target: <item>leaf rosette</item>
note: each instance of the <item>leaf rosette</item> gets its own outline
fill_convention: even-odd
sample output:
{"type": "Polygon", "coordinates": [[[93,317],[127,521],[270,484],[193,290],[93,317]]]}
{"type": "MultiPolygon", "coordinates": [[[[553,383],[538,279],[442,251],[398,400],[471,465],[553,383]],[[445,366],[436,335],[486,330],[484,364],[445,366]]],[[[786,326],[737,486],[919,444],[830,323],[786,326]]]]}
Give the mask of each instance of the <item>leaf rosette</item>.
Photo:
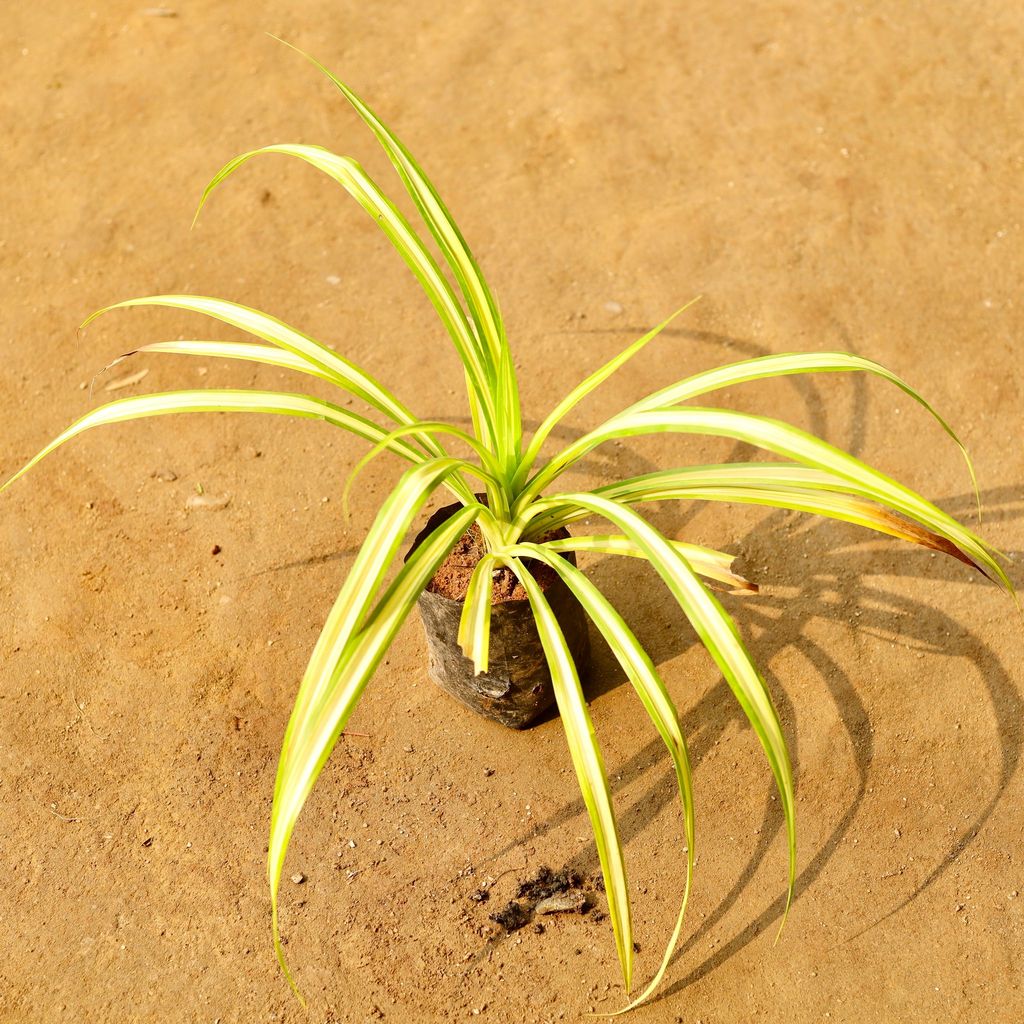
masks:
{"type": "Polygon", "coordinates": [[[122,398],[95,409],[70,426],[2,486],[6,487],[59,446],[93,427],[164,414],[194,412],[257,412],[317,419],[364,439],[372,448],[356,468],[384,450],[411,464],[380,508],[321,632],[301,681],[283,742],[273,794],[268,861],[273,940],[281,968],[299,993],[285,960],[278,924],[279,891],[289,842],[306,799],[377,666],[433,576],[465,531],[477,523],[486,545],[466,595],[458,640],[479,673],[487,669],[492,569],[506,565],[520,578],[535,616],[570,754],[594,834],[608,898],[609,914],[626,992],[632,988],[634,942],[626,866],[606,770],[577,670],[555,616],[525,562],[531,559],[551,567],[571,590],[616,658],[668,750],[674,768],[684,821],[685,865],[681,911],[658,970],[627,1010],[648,999],[664,976],[682,929],[695,859],[695,819],[690,761],[676,706],[663,679],[623,618],[587,575],[560,555],[570,550],[647,559],[659,575],[722,673],[761,743],[779,793],[786,826],[790,906],[797,869],[795,802],[789,751],[770,693],[731,615],[710,589],[757,590],[733,570],[731,555],[666,537],[636,510],[645,503],[674,500],[747,503],[822,515],[950,554],[1014,592],[992,546],[913,490],[823,440],[777,419],[690,403],[730,386],[793,374],[856,372],[872,374],[901,389],[929,412],[962,450],[973,482],[971,459],[952,429],[914,388],[875,361],[843,352],[790,353],[749,359],[698,373],[654,392],[547,457],[541,455],[554,430],[569,412],[663,331],[685,306],[592,373],[560,401],[525,444],[516,371],[499,308],[464,238],[433,185],[403,143],[351,89],[310,56],[303,54],[331,80],[381,144],[441,256],[439,263],[415,228],[356,161],[315,146],[280,144],[245,153],[226,164],[206,187],[199,208],[225,179],[258,155],[281,155],[301,160],[337,182],[374,220],[421,284],[463,366],[473,432],[419,417],[377,378],[315,339],[267,314],[227,300],[191,295],[159,295],[120,302],[91,316],[134,306],[168,307],[200,314],[246,332],[257,342],[187,340],[155,342],[124,355],[159,354],[243,360],[283,368],[328,382],[367,405],[369,417],[308,394],[267,391],[199,389],[122,398]],[[732,438],[776,456],[776,461],[680,467],[604,484],[590,492],[558,489],[564,473],[595,448],[624,438],[663,433],[685,433],[732,438]],[[422,508],[440,486],[448,489],[462,506],[401,563],[400,546],[422,508]],[[553,530],[598,515],[618,532],[545,540],[553,530]],[[470,449],[465,458],[448,453],[452,440],[470,449]]]}

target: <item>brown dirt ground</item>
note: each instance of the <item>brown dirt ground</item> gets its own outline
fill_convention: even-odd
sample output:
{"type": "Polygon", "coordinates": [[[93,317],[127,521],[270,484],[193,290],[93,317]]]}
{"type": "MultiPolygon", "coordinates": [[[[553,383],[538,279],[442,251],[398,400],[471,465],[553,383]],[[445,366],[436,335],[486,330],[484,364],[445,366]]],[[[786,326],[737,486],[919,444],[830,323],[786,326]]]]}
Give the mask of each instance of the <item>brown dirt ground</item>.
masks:
{"type": "MultiPolygon", "coordinates": [[[[144,310],[110,315],[78,337],[74,326],[98,306],[136,295],[185,290],[243,300],[304,328],[379,374],[427,417],[465,415],[453,358],[413,281],[365,216],[327,179],[278,157],[252,164],[220,193],[191,234],[188,225],[202,184],[232,154],[271,141],[307,141],[351,153],[398,190],[370,136],[316,72],[262,33],[270,29],[315,52],[372,100],[435,177],[500,296],[521,367],[531,425],[581,376],[697,292],[704,301],[574,415],[563,437],[689,370],[756,353],[840,347],[878,358],[922,387],[976,454],[991,540],[1012,552],[1022,538],[1022,230],[1024,17],[1012,2],[889,4],[657,2],[535,5],[167,0],[177,17],[147,14],[144,2],[10,4],[0,36],[4,181],[0,231],[0,472],[7,474],[105,394],[86,385],[109,358],[146,340],[234,335],[196,317],[144,310]]],[[[271,954],[264,860],[273,771],[297,679],[359,540],[398,469],[382,457],[365,472],[349,525],[340,514],[340,487],[362,444],[320,425],[265,417],[191,417],[115,427],[75,442],[4,496],[0,519],[0,846],[4,870],[0,1018],[4,1021],[556,1021],[621,1005],[609,923],[574,915],[502,941],[470,894],[491,878],[497,904],[540,863],[592,872],[597,863],[557,720],[519,735],[475,719],[430,688],[418,623],[402,632],[306,807],[290,852],[283,916],[291,961],[311,1004],[307,1016],[292,998],[271,954]],[[198,484],[228,507],[185,511],[198,484]]],[[[751,509],[658,507],[653,518],[673,534],[729,548],[765,586],[760,596],[728,599],[772,685],[799,765],[799,896],[776,946],[786,858],[768,769],[724,685],[661,590],[632,562],[582,560],[637,625],[681,706],[696,762],[700,854],[688,930],[659,1000],[632,1019],[642,1022],[1006,1022],[1024,1020],[1020,621],[1010,602],[960,564],[844,527],[751,509]]],[[[682,874],[671,773],[651,728],[604,653],[589,692],[615,785],[634,881],[641,979],[653,968],[675,915],[682,874]]],[[[882,383],[840,376],[738,388],[723,403],[786,415],[968,515],[969,483],[955,448],[907,397],[882,383]]],[[[672,438],[613,447],[583,467],[580,483],[676,462],[744,455],[726,443],[672,438]]],[[[185,385],[287,386],[283,371],[151,357],[146,381],[120,395],[185,385]]]]}

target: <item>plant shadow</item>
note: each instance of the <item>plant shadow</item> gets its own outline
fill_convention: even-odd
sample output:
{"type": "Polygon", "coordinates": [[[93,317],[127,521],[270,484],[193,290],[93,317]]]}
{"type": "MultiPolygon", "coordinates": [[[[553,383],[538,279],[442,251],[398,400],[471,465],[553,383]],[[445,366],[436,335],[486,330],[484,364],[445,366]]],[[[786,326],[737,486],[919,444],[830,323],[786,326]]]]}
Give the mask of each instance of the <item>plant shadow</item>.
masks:
{"type": "MultiPolygon", "coordinates": [[[[798,535],[814,571],[783,581],[797,593],[781,598],[764,592],[730,601],[730,609],[746,637],[755,663],[763,668],[786,734],[798,783],[799,745],[792,702],[769,666],[787,650],[800,653],[830,698],[847,737],[857,777],[856,789],[838,822],[797,875],[794,894],[797,900],[817,879],[850,830],[866,795],[874,747],[869,711],[850,676],[811,635],[822,621],[855,626],[856,632],[895,640],[918,651],[970,661],[981,680],[995,721],[1000,763],[991,797],[958,832],[935,867],[905,897],[845,941],[849,941],[899,912],[934,884],[964,852],[992,814],[1020,765],[1024,702],[996,652],[955,617],[931,605],[909,598],[871,578],[879,557],[871,542],[835,547],[835,533],[846,531],[821,521],[798,535]]],[[[655,738],[616,770],[612,791],[623,791],[647,779],[647,785],[618,816],[622,841],[626,846],[647,830],[663,808],[678,800],[674,771],[661,741],[655,738]]],[[[730,730],[750,728],[724,679],[719,681],[680,717],[696,775],[711,750],[730,730]]],[[[779,802],[767,799],[754,848],[738,878],[718,904],[678,946],[672,963],[687,955],[726,916],[754,877],[784,825],[779,802]]],[[[667,999],[713,971],[781,918],[787,902],[783,885],[778,898],[654,1000],[667,999]]],[[[969,571],[953,561],[934,559],[926,552],[902,547],[884,573],[932,581],[966,578],[969,571]]],[[[581,798],[569,801],[526,834],[487,859],[499,859],[516,846],[538,838],[587,814],[581,798]]],[[[636,582],[624,582],[610,557],[586,569],[611,600],[632,601],[636,582]]],[[[656,664],[662,664],[700,642],[682,620],[679,627],[647,647],[656,664]]],[[[601,679],[601,694],[627,682],[616,661],[599,637],[595,635],[593,679],[601,679]]],[[[1024,516],[1024,502],[1008,488],[983,494],[989,521],[1024,516]]],[[[776,535],[788,513],[774,513],[761,522],[738,546],[759,548],[776,535]]],[[[567,866],[585,875],[598,869],[597,849],[591,841],[567,866]]],[[[973,493],[945,503],[969,514],[973,493]]]]}
{"type": "MultiPolygon", "coordinates": [[[[743,562],[782,567],[772,582],[786,586],[785,597],[764,592],[726,601],[750,645],[755,663],[763,667],[798,771],[799,745],[792,702],[769,666],[784,652],[797,651],[823,684],[847,737],[857,776],[857,788],[838,822],[798,874],[793,895],[798,899],[818,878],[850,830],[867,792],[870,767],[875,753],[869,711],[851,678],[813,637],[812,626],[823,621],[854,626],[857,632],[893,639],[924,652],[968,660],[978,672],[995,720],[1000,763],[991,797],[959,831],[936,866],[905,897],[845,941],[850,941],[899,912],[934,884],[964,852],[992,814],[1020,766],[1022,741],[1020,726],[1024,702],[996,652],[953,615],[899,593],[871,577],[879,572],[879,544],[885,545],[884,576],[988,584],[960,563],[832,521],[816,520],[780,545],[780,531],[807,519],[795,513],[776,511],[763,518],[734,547],[744,554],[737,567],[744,573],[743,562]],[[802,544],[800,563],[777,557],[796,537],[802,544]]],[[[637,608],[636,595],[660,582],[649,566],[623,565],[633,560],[605,557],[585,565],[588,574],[605,594],[648,628],[636,632],[656,664],[662,665],[699,642],[680,615],[669,630],[651,628],[652,610],[637,608]]],[[[628,845],[651,825],[660,810],[678,799],[674,772],[660,740],[653,740],[617,769],[612,785],[618,792],[646,779],[654,780],[618,816],[623,843],[628,845]]],[[[696,774],[714,745],[731,729],[750,727],[723,679],[680,718],[696,774]]],[[[780,805],[774,798],[767,800],[754,849],[731,889],[674,952],[673,964],[693,950],[727,914],[753,879],[784,824],[780,805]]],[[[682,977],[656,995],[654,1001],[671,998],[721,965],[782,918],[787,901],[783,886],[780,896],[682,977]]],[[[627,682],[609,649],[593,634],[594,659],[586,690],[591,701],[627,682]]],[[[700,510],[698,505],[669,502],[646,506],[645,517],[669,536],[678,536],[700,510]]],[[[986,523],[1019,520],[1024,514],[1020,488],[1003,487],[982,493],[986,523]]],[[[494,853],[488,862],[587,813],[580,798],[568,802],[513,843],[494,853]]],[[[812,378],[789,378],[803,400],[813,433],[828,436],[828,416],[812,378]]],[[[856,454],[863,444],[869,397],[862,378],[854,375],[851,429],[844,448],[856,454]]],[[[611,478],[652,471],[655,467],[624,446],[598,470],[611,478]]],[[[748,356],[766,353],[754,344],[712,334],[668,329],[665,333],[708,341],[748,356]]],[[[598,869],[597,849],[592,842],[566,866],[585,874],[598,869]]],[[[975,509],[973,492],[942,502],[957,518],[969,518],[975,509]]],[[[736,444],[730,459],[750,458],[751,448],[736,444]]],[[[500,936],[489,941],[490,947],[505,940],[500,936]]]]}

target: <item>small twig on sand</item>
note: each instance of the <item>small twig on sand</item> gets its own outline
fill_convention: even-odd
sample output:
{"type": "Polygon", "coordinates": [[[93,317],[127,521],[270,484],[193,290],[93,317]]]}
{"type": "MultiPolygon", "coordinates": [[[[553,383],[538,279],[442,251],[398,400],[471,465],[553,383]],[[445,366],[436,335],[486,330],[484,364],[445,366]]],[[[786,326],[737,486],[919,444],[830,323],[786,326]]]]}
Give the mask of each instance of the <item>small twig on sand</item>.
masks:
{"type": "Polygon", "coordinates": [[[81,822],[81,819],[77,817],[69,817],[61,814],[55,810],[55,805],[52,805],[46,809],[53,815],[64,822],[73,823],[81,822]]]}

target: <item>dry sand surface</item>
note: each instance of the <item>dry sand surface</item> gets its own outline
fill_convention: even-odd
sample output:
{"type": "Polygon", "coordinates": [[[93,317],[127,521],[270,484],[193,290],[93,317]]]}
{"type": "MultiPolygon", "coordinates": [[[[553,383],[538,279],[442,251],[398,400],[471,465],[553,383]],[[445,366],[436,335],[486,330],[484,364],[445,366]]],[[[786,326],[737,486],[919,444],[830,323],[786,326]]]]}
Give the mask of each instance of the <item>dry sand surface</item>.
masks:
{"type": "MultiPolygon", "coordinates": [[[[1021,340],[1024,16],[1016,3],[554,3],[167,2],[174,16],[138,1],[9,3],[0,31],[3,180],[0,210],[0,474],[8,475],[70,421],[106,398],[184,386],[293,387],[285,371],[151,356],[89,381],[110,358],[147,340],[238,336],[194,315],[139,310],[111,314],[77,336],[86,314],[123,297],[185,291],[240,300],[303,328],[378,374],[426,417],[466,416],[456,361],[416,284],[365,215],[330,180],[281,157],[262,158],[229,182],[189,233],[200,188],[231,155],[274,141],[318,143],[356,157],[396,195],[400,188],[372,138],[326,81],[264,29],[312,50],[368,97],[435,178],[498,293],[517,355],[530,427],[579,378],[698,292],[703,302],[573,414],[562,439],[684,372],[759,353],[838,347],[878,359],[922,388],[976,455],[989,539],[1012,554],[1024,529],[1021,340]],[[108,396],[106,383],[145,368],[146,379],[108,396]]],[[[275,760],[298,680],[324,617],[398,465],[381,457],[365,473],[346,524],[340,489],[363,444],[320,423],[254,416],[191,416],[106,428],[71,444],[0,498],[0,849],[2,856],[0,1018],[2,1022],[560,1021],[620,1007],[623,998],[608,920],[570,914],[504,937],[488,918],[542,864],[593,875],[598,863],[557,719],[518,735],[464,713],[427,681],[420,623],[403,630],[315,789],[290,848],[282,910],[289,957],[311,1006],[302,1012],[272,958],[264,861],[275,760]],[[198,486],[227,507],[186,509],[198,486]]],[[[632,1018],[644,1022],[1015,1022],[1024,1019],[1020,620],[1010,601],[959,563],[846,527],[748,507],[660,505],[650,514],[670,534],[728,549],[764,587],[758,596],[727,599],[773,688],[798,765],[800,852],[796,902],[777,946],[786,854],[769,769],[727,688],[662,589],[640,566],[591,556],[582,561],[636,625],[680,705],[696,762],[699,862],[687,929],[659,999],[632,1018]]],[[[608,653],[599,651],[588,693],[619,803],[636,904],[640,980],[655,969],[682,891],[681,824],[668,760],[608,653]]],[[[970,482],[955,446],[907,396],[879,381],[835,376],[746,386],[720,396],[732,408],[781,414],[847,448],[964,516],[971,516],[970,482]]],[[[674,438],[613,446],[581,468],[577,481],[751,453],[722,441],[674,438]]]]}

